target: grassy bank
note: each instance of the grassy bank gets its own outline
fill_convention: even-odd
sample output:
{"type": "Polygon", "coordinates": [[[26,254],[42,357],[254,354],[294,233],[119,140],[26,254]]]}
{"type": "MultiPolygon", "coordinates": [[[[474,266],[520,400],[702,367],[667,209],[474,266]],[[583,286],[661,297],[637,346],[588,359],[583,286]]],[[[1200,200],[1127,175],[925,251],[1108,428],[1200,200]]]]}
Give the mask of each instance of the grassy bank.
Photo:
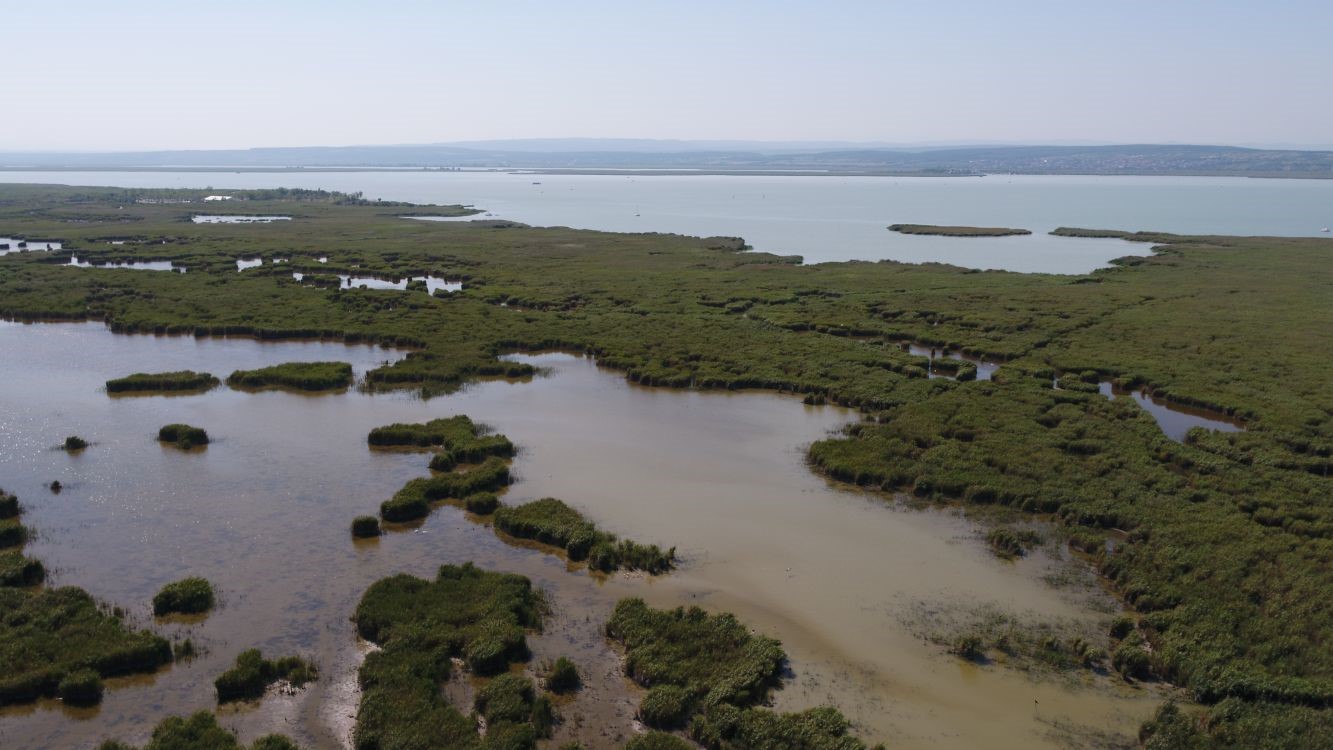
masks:
{"type": "Polygon", "coordinates": [[[503,435],[491,434],[463,414],[419,424],[398,423],[373,429],[368,436],[368,444],[373,447],[384,447],[438,449],[431,459],[430,468],[436,471],[449,471],[460,463],[478,463],[491,456],[505,458],[512,457],[515,449],[512,443],[503,435]]]}

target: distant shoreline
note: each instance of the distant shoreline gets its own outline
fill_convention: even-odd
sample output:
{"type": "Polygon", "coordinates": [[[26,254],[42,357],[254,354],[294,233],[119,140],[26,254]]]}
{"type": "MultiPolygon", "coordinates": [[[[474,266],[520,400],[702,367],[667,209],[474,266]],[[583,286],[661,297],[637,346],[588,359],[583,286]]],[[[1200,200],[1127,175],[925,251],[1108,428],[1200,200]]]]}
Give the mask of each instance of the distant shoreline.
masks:
{"type": "Polygon", "coordinates": [[[371,166],[303,166],[289,167],[267,166],[35,166],[2,165],[0,172],[123,172],[146,173],[465,173],[505,173],[525,175],[623,176],[711,176],[836,177],[885,177],[908,178],[1039,176],[1154,177],[1237,177],[1259,179],[1290,179],[1331,180],[1333,173],[1255,173],[1251,172],[1151,171],[1109,172],[1085,171],[1009,172],[955,172],[844,170],[729,170],[725,169],[625,168],[468,167],[463,168],[371,166]]]}

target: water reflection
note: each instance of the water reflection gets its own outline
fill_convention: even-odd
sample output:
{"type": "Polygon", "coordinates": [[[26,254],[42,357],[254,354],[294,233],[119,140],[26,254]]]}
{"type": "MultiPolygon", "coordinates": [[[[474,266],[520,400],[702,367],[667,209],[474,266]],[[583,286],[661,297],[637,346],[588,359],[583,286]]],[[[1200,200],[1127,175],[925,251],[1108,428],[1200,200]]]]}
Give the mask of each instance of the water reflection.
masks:
{"type": "MultiPolygon", "coordinates": [[[[434,276],[415,276],[394,280],[372,277],[360,277],[345,275],[338,275],[340,289],[360,288],[378,290],[389,290],[406,291],[413,282],[425,284],[425,291],[432,295],[437,291],[454,292],[461,291],[464,286],[463,282],[434,276]]],[[[293,272],[292,277],[298,281],[304,281],[306,274],[299,272],[293,272]]]]}
{"type": "Polygon", "coordinates": [[[190,219],[195,223],[218,223],[233,224],[256,223],[268,223],[278,221],[291,220],[292,216],[270,215],[195,215],[190,219]]]}
{"type": "Polygon", "coordinates": [[[15,238],[0,237],[0,256],[17,252],[42,251],[58,250],[62,249],[62,243],[54,241],[32,241],[15,238]]]}
{"type": "Polygon", "coordinates": [[[62,265],[85,268],[122,269],[157,271],[173,271],[181,273],[185,273],[187,269],[183,266],[177,266],[169,261],[142,261],[120,262],[111,261],[103,263],[94,263],[87,261],[80,261],[78,256],[71,256],[69,261],[62,265]]]}
{"type": "Polygon", "coordinates": [[[992,362],[955,350],[939,347],[932,347],[910,342],[903,347],[911,354],[928,358],[930,362],[928,377],[937,378],[956,379],[957,367],[951,366],[939,367],[940,360],[956,360],[973,364],[977,370],[975,380],[991,380],[994,373],[1000,367],[999,363],[992,362]]]}

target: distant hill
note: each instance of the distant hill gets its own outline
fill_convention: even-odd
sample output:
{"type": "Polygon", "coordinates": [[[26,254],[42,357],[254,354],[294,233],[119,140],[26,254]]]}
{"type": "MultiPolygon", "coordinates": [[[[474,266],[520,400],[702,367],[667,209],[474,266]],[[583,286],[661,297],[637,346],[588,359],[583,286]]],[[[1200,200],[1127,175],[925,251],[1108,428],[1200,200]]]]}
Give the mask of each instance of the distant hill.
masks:
{"type": "Polygon", "coordinates": [[[585,139],[534,139],[417,145],[277,148],[86,153],[0,153],[0,168],[89,168],[94,169],[186,167],[223,168],[526,168],[548,170],[696,170],[710,172],[825,171],[843,174],[983,174],[1222,175],[1333,178],[1333,151],[1263,149],[1204,145],[1100,145],[921,147],[908,148],[822,142],[761,143],[741,141],[665,141],[585,139]]]}

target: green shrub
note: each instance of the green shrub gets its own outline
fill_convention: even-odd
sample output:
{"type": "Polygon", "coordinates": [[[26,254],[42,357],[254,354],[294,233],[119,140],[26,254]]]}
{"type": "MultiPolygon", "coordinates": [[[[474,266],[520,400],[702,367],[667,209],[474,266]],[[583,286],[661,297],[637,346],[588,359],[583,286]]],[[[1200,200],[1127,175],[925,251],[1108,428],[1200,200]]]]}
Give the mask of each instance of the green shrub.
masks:
{"type": "Polygon", "coordinates": [[[76,706],[88,706],[95,705],[101,701],[103,693],[103,687],[101,679],[97,672],[90,669],[83,669],[66,674],[60,681],[58,685],[58,695],[65,703],[76,706]]]}
{"type": "Polygon", "coordinates": [[[258,649],[249,649],[239,654],[233,667],[214,680],[218,704],[243,700],[255,700],[261,698],[268,686],[284,679],[297,689],[318,678],[318,671],[313,664],[299,657],[289,656],[274,661],[266,660],[258,649]]]}
{"type": "Polygon", "coordinates": [[[574,662],[567,658],[562,656],[553,663],[546,676],[546,689],[557,694],[570,692],[578,689],[581,684],[581,678],[574,662]]]}
{"type": "Polygon", "coordinates": [[[210,440],[205,429],[177,423],[164,426],[159,430],[158,439],[159,441],[171,444],[178,448],[185,450],[209,444],[210,440]]]}
{"type": "Polygon", "coordinates": [[[353,521],[351,527],[352,536],[358,538],[369,538],[378,537],[381,533],[380,523],[378,518],[374,516],[358,516],[353,521]]]}
{"type": "Polygon", "coordinates": [[[203,391],[216,387],[220,381],[212,374],[190,371],[177,371],[162,373],[137,373],[121,378],[106,381],[105,388],[110,393],[188,391],[203,391]]]}
{"type": "Polygon", "coordinates": [[[228,385],[237,388],[249,389],[282,388],[307,391],[320,391],[348,388],[353,382],[353,371],[350,364],[342,362],[293,362],[253,370],[235,371],[227,378],[228,385]]]}
{"type": "Polygon", "coordinates": [[[171,614],[194,614],[206,612],[214,607],[215,601],[213,587],[206,579],[199,577],[190,577],[166,585],[153,597],[153,611],[156,616],[163,616],[171,614]]]}
{"type": "Polygon", "coordinates": [[[474,704],[477,711],[491,724],[504,722],[519,723],[527,721],[531,715],[535,693],[531,680],[524,676],[510,673],[505,673],[494,678],[476,693],[474,704]]]}
{"type": "Polygon", "coordinates": [[[1140,644],[1126,641],[1116,648],[1112,655],[1112,666],[1123,676],[1128,679],[1149,679],[1152,675],[1152,667],[1151,656],[1140,644]]]}

